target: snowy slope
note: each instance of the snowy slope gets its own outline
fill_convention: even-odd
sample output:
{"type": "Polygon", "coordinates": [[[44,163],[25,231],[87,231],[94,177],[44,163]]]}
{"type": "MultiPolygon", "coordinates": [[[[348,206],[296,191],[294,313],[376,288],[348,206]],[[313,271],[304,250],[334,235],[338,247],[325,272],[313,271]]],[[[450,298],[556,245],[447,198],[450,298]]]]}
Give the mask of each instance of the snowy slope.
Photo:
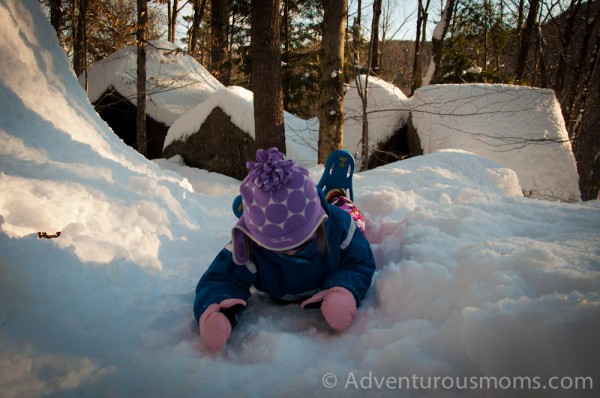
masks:
{"type": "MultiPolygon", "coordinates": [[[[152,118],[169,126],[180,116],[224,86],[192,57],[180,51],[174,44],[167,41],[149,41],[147,48],[147,58],[146,65],[148,98],[147,99],[147,112],[152,118]]],[[[88,95],[91,102],[95,102],[111,87],[128,99],[135,105],[136,101],[137,80],[136,75],[137,50],[135,46],[130,46],[119,50],[93,65],[88,72],[88,95]]],[[[79,80],[81,85],[85,85],[85,76],[80,76],[79,80]]]]}
{"type": "MultiPolygon", "coordinates": [[[[514,172],[481,156],[454,150],[437,152],[355,175],[355,196],[367,219],[367,233],[379,265],[373,284],[353,326],[343,334],[331,333],[317,313],[294,305],[280,306],[255,293],[225,351],[211,355],[205,350],[192,319],[193,287],[216,253],[227,242],[234,219],[229,205],[237,192],[236,180],[165,160],[152,163],[121,142],[99,118],[76,81],[36,0],[0,0],[0,193],[0,397],[103,396],[187,397],[192,396],[330,397],[447,396],[453,397],[538,396],[593,396],[597,395],[600,343],[600,206],[598,202],[566,203],[522,198],[514,172]],[[521,388],[499,395],[514,377],[529,377],[539,391],[521,388]],[[577,382],[593,382],[596,391],[568,388],[575,376],[588,377],[577,382]],[[501,383],[479,389],[463,380],[479,381],[481,376],[501,383]],[[37,231],[62,232],[60,238],[37,240],[37,231]]],[[[313,165],[311,174],[316,180],[322,168],[313,165]]]]}

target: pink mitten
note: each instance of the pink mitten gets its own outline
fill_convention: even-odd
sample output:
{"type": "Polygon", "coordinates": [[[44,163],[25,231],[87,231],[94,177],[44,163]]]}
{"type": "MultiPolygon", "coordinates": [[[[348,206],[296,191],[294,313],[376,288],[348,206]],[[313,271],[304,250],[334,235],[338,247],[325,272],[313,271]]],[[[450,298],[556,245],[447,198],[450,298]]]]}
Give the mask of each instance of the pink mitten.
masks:
{"type": "Polygon", "coordinates": [[[310,305],[321,302],[321,310],[327,322],[334,330],[343,331],[347,329],[351,324],[355,316],[357,306],[353,295],[350,291],[342,287],[336,286],[318,293],[301,303],[302,308],[310,307],[310,305]]]}
{"type": "Polygon", "coordinates": [[[228,317],[224,312],[237,305],[246,306],[246,301],[239,299],[226,299],[217,304],[212,304],[208,306],[200,318],[199,323],[200,333],[205,344],[210,350],[215,351],[222,349],[225,345],[232,331],[232,323],[228,317]]]}

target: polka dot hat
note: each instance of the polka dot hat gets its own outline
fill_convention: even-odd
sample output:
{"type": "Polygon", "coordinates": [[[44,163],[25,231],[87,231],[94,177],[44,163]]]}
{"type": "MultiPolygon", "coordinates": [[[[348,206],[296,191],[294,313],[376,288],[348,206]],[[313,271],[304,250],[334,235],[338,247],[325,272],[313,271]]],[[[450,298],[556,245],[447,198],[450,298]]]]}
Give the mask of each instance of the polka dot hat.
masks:
{"type": "Polygon", "coordinates": [[[239,264],[244,264],[249,258],[247,237],[266,249],[277,251],[290,250],[301,245],[313,235],[321,223],[328,218],[322,206],[315,183],[310,179],[308,170],[290,160],[285,160],[283,155],[276,147],[268,150],[258,149],[255,162],[248,162],[249,173],[240,186],[243,208],[243,214],[232,230],[233,252],[234,261],[239,264]]]}

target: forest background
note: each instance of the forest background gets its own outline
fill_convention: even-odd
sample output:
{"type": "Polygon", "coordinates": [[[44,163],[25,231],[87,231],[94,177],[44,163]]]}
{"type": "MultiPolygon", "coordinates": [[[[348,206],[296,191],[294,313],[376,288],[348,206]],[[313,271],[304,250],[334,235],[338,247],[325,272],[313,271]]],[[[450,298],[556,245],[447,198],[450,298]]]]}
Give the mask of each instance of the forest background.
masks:
{"type": "Polygon", "coordinates": [[[342,82],[348,85],[359,74],[369,73],[392,83],[409,96],[418,88],[430,84],[459,83],[500,83],[525,85],[553,89],[559,101],[578,167],[581,193],[584,200],[597,199],[600,189],[600,80],[597,72],[600,43],[600,10],[599,1],[567,0],[391,0],[115,0],[39,0],[56,31],[59,42],[71,60],[77,76],[85,75],[89,67],[121,48],[157,39],[169,40],[196,59],[224,84],[252,88],[251,16],[259,3],[269,3],[277,8],[281,73],[281,90],[284,110],[306,119],[317,116],[323,105],[319,98],[322,84],[323,33],[328,30],[326,14],[329,7],[340,5],[347,10],[345,18],[342,82]],[[140,35],[140,3],[146,8],[143,39],[140,35]]]}

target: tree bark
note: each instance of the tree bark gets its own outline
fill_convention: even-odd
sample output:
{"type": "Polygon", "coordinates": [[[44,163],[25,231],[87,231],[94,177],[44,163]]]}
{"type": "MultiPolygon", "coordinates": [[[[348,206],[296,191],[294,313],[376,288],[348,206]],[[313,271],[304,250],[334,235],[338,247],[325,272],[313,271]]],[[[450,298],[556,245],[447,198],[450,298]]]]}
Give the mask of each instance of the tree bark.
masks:
{"type": "Polygon", "coordinates": [[[172,6],[172,10],[170,14],[168,38],[168,41],[175,43],[176,37],[176,23],[178,15],[178,0],[173,0],[172,6]]]}
{"type": "Polygon", "coordinates": [[[517,82],[521,82],[523,78],[523,74],[526,66],[529,50],[533,35],[536,31],[537,18],[539,11],[540,0],[529,0],[530,5],[526,21],[526,24],[522,32],[515,74],[515,79],[517,82]]]}
{"type": "Polygon", "coordinates": [[[562,26],[561,47],[561,54],[559,60],[559,64],[556,70],[556,77],[554,87],[558,98],[561,102],[565,100],[564,93],[564,79],[567,74],[566,71],[568,60],[570,47],[576,19],[582,2],[582,0],[571,0],[564,28],[562,26]]]}
{"type": "Polygon", "coordinates": [[[372,39],[371,67],[374,72],[380,68],[379,61],[380,57],[379,44],[379,23],[381,15],[382,4],[382,0],[375,0],[373,4],[372,39]]]}
{"type": "Polygon", "coordinates": [[[318,116],[320,124],[319,130],[318,163],[324,163],[331,152],[342,148],[343,142],[344,99],[343,84],[344,43],[348,10],[347,5],[347,0],[324,0],[324,11],[321,49],[320,76],[319,109],[318,116]]]}
{"type": "Polygon", "coordinates": [[[592,17],[592,2],[587,3],[585,18],[585,32],[581,44],[579,55],[574,70],[573,75],[583,77],[577,80],[572,86],[565,110],[565,115],[567,126],[571,139],[575,140],[579,134],[580,129],[588,93],[598,53],[597,43],[590,45],[595,28],[600,18],[600,7],[596,7],[596,13],[592,17]]]}
{"type": "Polygon", "coordinates": [[[258,148],[267,149],[271,147],[276,147],[282,152],[286,152],[282,93],[281,92],[281,66],[279,26],[279,0],[251,0],[251,47],[252,69],[252,89],[254,96],[255,137],[258,148]]]}
{"type": "Polygon", "coordinates": [[[136,145],[138,152],[147,157],[146,113],[146,48],[148,16],[147,9],[147,0],[137,0],[137,30],[136,34],[137,52],[137,101],[136,106],[137,110],[136,119],[136,125],[137,139],[136,145]]]}
{"type": "Polygon", "coordinates": [[[439,78],[439,73],[443,49],[443,43],[449,27],[454,8],[455,0],[446,0],[446,4],[439,23],[434,30],[432,37],[432,64],[434,69],[431,73],[431,78],[428,84],[436,84],[439,78]]]}
{"type": "Polygon", "coordinates": [[[89,0],[80,0],[77,21],[76,31],[73,49],[73,68],[75,73],[78,77],[83,73],[85,69],[87,45],[86,40],[86,16],[89,4],[89,0]]]}
{"type": "Polygon", "coordinates": [[[62,8],[62,0],[50,0],[51,25],[55,28],[56,33],[60,44],[61,34],[62,34],[61,29],[63,13],[62,8]]]}
{"type": "Polygon", "coordinates": [[[190,44],[189,45],[191,54],[195,55],[197,48],[197,43],[199,36],[200,25],[204,12],[206,4],[206,0],[194,0],[193,8],[194,10],[191,32],[190,44]]]}
{"type": "Polygon", "coordinates": [[[211,0],[211,72],[220,82],[227,86],[230,77],[227,74],[227,69],[225,64],[227,52],[228,40],[227,32],[228,28],[228,0],[211,0]]]}
{"type": "MultiPolygon", "coordinates": [[[[425,23],[426,15],[426,8],[423,4],[423,0],[418,0],[417,22],[415,42],[415,51],[413,63],[411,93],[415,93],[413,92],[422,85],[422,56],[421,52],[422,46],[421,36],[424,34],[423,29],[425,23]]],[[[428,9],[429,0],[428,0],[427,7],[428,9]]]]}
{"type": "Polygon", "coordinates": [[[583,131],[583,122],[588,104],[588,99],[590,94],[591,82],[594,72],[597,67],[600,50],[600,35],[597,35],[594,45],[592,47],[588,56],[588,66],[585,75],[583,76],[582,89],[575,106],[576,106],[577,112],[572,128],[569,132],[573,147],[573,151],[577,161],[577,165],[580,176],[580,189],[583,200],[592,200],[598,198],[600,190],[598,182],[597,174],[600,169],[599,142],[598,135],[593,131],[583,131]]]}
{"type": "Polygon", "coordinates": [[[283,102],[284,109],[289,109],[291,85],[290,78],[290,64],[289,66],[290,58],[290,24],[291,22],[289,16],[289,0],[283,0],[283,42],[284,50],[282,56],[283,71],[282,76],[283,102]]]}
{"type": "Polygon", "coordinates": [[[356,66],[360,63],[360,56],[361,34],[361,27],[362,1],[358,0],[357,7],[357,15],[354,20],[352,28],[352,38],[354,59],[353,61],[356,66]]]}

